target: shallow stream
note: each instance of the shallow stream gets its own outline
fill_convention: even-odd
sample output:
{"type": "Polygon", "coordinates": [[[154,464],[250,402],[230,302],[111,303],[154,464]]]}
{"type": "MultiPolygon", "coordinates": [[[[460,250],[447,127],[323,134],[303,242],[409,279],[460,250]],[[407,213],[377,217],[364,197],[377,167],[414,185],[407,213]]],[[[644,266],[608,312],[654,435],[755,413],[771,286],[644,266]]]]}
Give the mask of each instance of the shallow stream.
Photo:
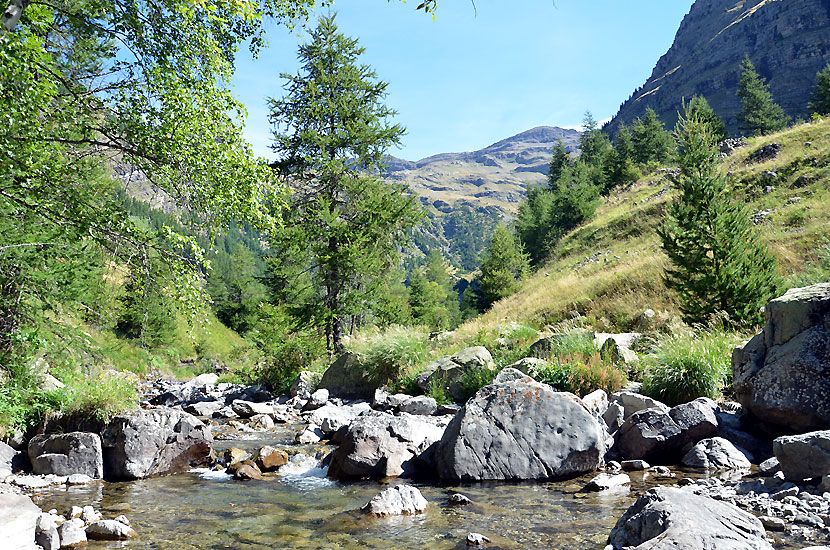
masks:
{"type": "MultiPolygon", "coordinates": [[[[601,549],[617,519],[640,492],[657,483],[645,473],[633,473],[631,491],[586,494],[577,492],[593,475],[562,482],[510,483],[482,483],[460,486],[448,486],[414,483],[431,505],[424,515],[369,519],[357,511],[388,484],[368,481],[344,484],[327,479],[314,456],[321,447],[299,447],[291,443],[297,426],[286,426],[267,434],[242,434],[248,439],[215,442],[217,454],[232,446],[252,451],[268,443],[298,454],[276,474],[266,474],[266,481],[235,481],[221,471],[197,470],[186,473],[131,482],[113,483],[98,482],[44,493],[36,502],[44,510],[54,508],[65,515],[73,505],[92,505],[110,519],[124,513],[140,536],[128,542],[90,542],[88,549],[118,548],[172,550],[201,549],[421,549],[440,550],[466,548],[465,539],[468,532],[479,532],[493,540],[488,549],[601,549]],[[452,492],[461,492],[473,500],[473,504],[461,507],[448,506],[447,499],[452,492]]],[[[777,548],[796,548],[785,544],[777,548]]]]}

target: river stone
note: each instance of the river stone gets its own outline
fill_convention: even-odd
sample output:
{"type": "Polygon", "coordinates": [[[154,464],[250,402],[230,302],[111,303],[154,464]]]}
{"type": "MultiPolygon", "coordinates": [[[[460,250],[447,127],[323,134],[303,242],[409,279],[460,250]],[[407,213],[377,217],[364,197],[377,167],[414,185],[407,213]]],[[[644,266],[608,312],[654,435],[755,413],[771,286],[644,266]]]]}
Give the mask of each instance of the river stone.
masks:
{"type": "Polygon", "coordinates": [[[67,479],[67,485],[82,485],[87,484],[93,481],[91,477],[84,474],[70,474],[67,479]]]}
{"type": "Polygon", "coordinates": [[[29,443],[28,451],[34,472],[38,474],[54,474],[63,476],[78,473],[85,474],[96,479],[103,478],[103,459],[101,439],[98,434],[82,432],[72,432],[63,434],[39,435],[32,438],[29,443]]]}
{"type": "Polygon", "coordinates": [[[223,456],[225,463],[229,466],[234,465],[250,458],[251,458],[251,454],[246,451],[239,448],[234,447],[230,447],[224,451],[223,456]]]}
{"type": "Polygon", "coordinates": [[[417,488],[407,485],[400,485],[386,489],[370,500],[362,509],[366,513],[378,517],[382,517],[394,515],[409,515],[420,514],[426,510],[428,503],[417,488]]]}
{"type": "Polygon", "coordinates": [[[799,435],[779,437],[773,441],[773,451],[787,480],[797,481],[822,476],[830,474],[830,430],[824,430],[799,435]]]}
{"type": "Polygon", "coordinates": [[[232,410],[241,418],[249,418],[261,414],[271,415],[275,412],[273,406],[267,403],[246,401],[244,400],[234,400],[231,404],[232,410]]]}
{"type": "Polygon", "coordinates": [[[2,550],[32,550],[34,546],[36,526],[42,511],[36,506],[28,496],[12,494],[0,494],[0,541],[3,541],[2,550]]]}
{"type": "Polygon", "coordinates": [[[0,441],[0,471],[4,471],[10,474],[22,470],[28,460],[27,454],[17,450],[4,442],[0,441]]]}
{"type": "Polygon", "coordinates": [[[618,474],[600,473],[585,485],[582,490],[588,492],[593,492],[604,491],[613,489],[624,488],[631,483],[630,477],[626,474],[618,474]]]}
{"type": "Polygon", "coordinates": [[[446,480],[529,479],[565,478],[592,471],[602,464],[605,451],[605,431],[574,394],[556,392],[545,384],[516,381],[502,384],[491,384],[481,389],[450,422],[436,450],[436,465],[439,476],[446,480]]]}
{"type": "Polygon", "coordinates": [[[717,430],[718,424],[715,414],[716,404],[710,399],[700,398],[691,402],[677,406],[666,412],[659,408],[650,408],[636,412],[622,425],[615,435],[615,448],[625,460],[640,459],[668,459],[679,455],[684,446],[691,444],[711,435],[717,430]]]}
{"type": "Polygon", "coordinates": [[[632,550],[772,550],[772,546],[764,538],[765,532],[762,524],[757,518],[731,504],[695,494],[685,489],[666,487],[657,487],[642,494],[617,522],[609,537],[608,542],[614,550],[625,548],[632,550]]]}
{"type": "Polygon", "coordinates": [[[256,451],[254,459],[256,464],[261,471],[272,471],[288,463],[288,456],[285,451],[269,446],[265,446],[256,451]]]}
{"type": "Polygon", "coordinates": [[[399,405],[399,410],[402,412],[414,415],[430,416],[437,412],[437,404],[434,398],[426,396],[417,396],[409,398],[399,405]]]}
{"type": "Polygon", "coordinates": [[[115,520],[99,520],[87,526],[86,531],[87,538],[90,540],[124,540],[135,537],[138,534],[131,527],[115,520]]]}
{"type": "Polygon", "coordinates": [[[631,391],[620,391],[611,394],[609,401],[618,403],[623,407],[624,413],[624,420],[628,420],[634,413],[648,409],[655,409],[667,413],[671,408],[656,399],[631,391]]]}
{"type": "Polygon", "coordinates": [[[189,385],[200,387],[211,386],[216,385],[219,379],[219,375],[212,373],[204,373],[195,377],[186,383],[189,385]]]}
{"type": "Polygon", "coordinates": [[[60,537],[58,533],[55,517],[48,513],[42,513],[37,520],[35,532],[35,542],[44,550],[59,550],[60,546],[60,537]]]}
{"type": "Polygon", "coordinates": [[[82,512],[80,519],[86,524],[101,520],[103,517],[101,513],[95,510],[93,506],[88,505],[83,507],[82,512]]]}
{"type": "Polygon", "coordinates": [[[603,414],[608,408],[608,395],[603,389],[598,389],[583,397],[582,401],[595,417],[601,418],[603,414]]]}
{"type": "Polygon", "coordinates": [[[60,539],[60,548],[71,548],[86,545],[88,539],[85,530],[77,524],[73,519],[69,521],[65,522],[58,527],[58,532],[60,539]]]}
{"type": "Polygon", "coordinates": [[[252,416],[249,420],[249,427],[254,430],[261,431],[266,431],[274,429],[275,425],[274,420],[270,414],[259,414],[252,416]]]}
{"type": "Polygon", "coordinates": [[[372,399],[375,389],[381,384],[387,382],[383,380],[373,380],[366,371],[357,354],[345,353],[338,358],[323,374],[318,387],[327,389],[331,396],[346,398],[367,399],[372,399]]]}
{"type": "Polygon", "coordinates": [[[801,433],[814,430],[830,429],[830,401],[826,396],[830,394],[830,282],[807,287],[791,289],[782,296],[769,302],[765,308],[766,323],[762,331],[754,337],[742,348],[736,349],[732,357],[733,385],[737,398],[747,411],[764,422],[793,433],[801,433]]]}
{"type": "Polygon", "coordinates": [[[481,546],[491,542],[491,539],[479,533],[469,532],[466,538],[466,546],[481,546]]]}
{"type": "Polygon", "coordinates": [[[255,464],[249,460],[246,460],[234,466],[232,470],[233,478],[236,480],[248,481],[249,480],[264,480],[262,474],[255,464]]]}
{"type": "Polygon", "coordinates": [[[298,397],[302,399],[308,399],[313,392],[317,390],[323,375],[322,373],[310,371],[301,371],[297,378],[290,387],[290,395],[293,397],[298,397]]]}
{"type": "Polygon", "coordinates": [[[386,387],[376,388],[372,403],[372,408],[377,410],[386,411],[392,410],[397,408],[405,401],[412,396],[405,394],[391,394],[386,387]]]}
{"type": "Polygon", "coordinates": [[[397,416],[377,411],[372,411],[357,418],[350,424],[341,444],[332,455],[328,476],[335,479],[348,479],[368,477],[377,478],[402,476],[410,477],[431,463],[432,458],[427,452],[430,447],[442,437],[443,429],[422,416],[415,416],[404,413],[397,416]]]}
{"type": "Polygon", "coordinates": [[[313,392],[303,407],[303,411],[310,411],[318,409],[324,406],[328,402],[329,396],[329,390],[325,388],[320,388],[313,392]]]}
{"type": "Polygon", "coordinates": [[[719,437],[700,440],[684,457],[681,462],[685,466],[692,468],[713,469],[749,469],[752,465],[743,452],[738,449],[727,440],[719,437]]]}
{"type": "Polygon", "coordinates": [[[127,411],[115,416],[103,430],[102,441],[104,452],[104,474],[110,480],[128,480],[185,471],[194,466],[208,465],[211,459],[213,438],[207,427],[196,418],[182,411],[166,408],[127,411]]]}

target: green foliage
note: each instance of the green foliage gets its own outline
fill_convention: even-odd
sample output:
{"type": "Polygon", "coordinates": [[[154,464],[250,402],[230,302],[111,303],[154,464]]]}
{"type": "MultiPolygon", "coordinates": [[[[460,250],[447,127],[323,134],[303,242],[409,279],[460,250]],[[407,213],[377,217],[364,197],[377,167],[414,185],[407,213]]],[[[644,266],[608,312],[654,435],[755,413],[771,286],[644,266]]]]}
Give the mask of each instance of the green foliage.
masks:
{"type": "Polygon", "coordinates": [[[790,288],[795,288],[807,286],[820,283],[830,282],[830,238],[823,238],[817,245],[815,249],[815,256],[808,264],[807,268],[802,272],[787,279],[786,286],[790,288]]]}
{"type": "Polygon", "coordinates": [[[245,383],[264,383],[275,392],[281,394],[287,393],[291,385],[302,370],[308,369],[313,362],[326,354],[325,340],[314,327],[295,328],[283,308],[264,303],[259,308],[259,321],[249,335],[257,346],[255,350],[249,350],[255,357],[237,371],[238,378],[245,383]]]}
{"type": "Polygon", "coordinates": [[[213,308],[220,321],[237,332],[244,333],[250,330],[257,322],[258,308],[265,298],[266,294],[265,286],[258,280],[256,258],[250,249],[238,242],[232,245],[231,251],[217,250],[207,281],[208,290],[213,302],[213,308]]]}
{"type": "Polygon", "coordinates": [[[657,343],[655,353],[647,358],[648,370],[644,381],[643,392],[671,406],[687,402],[700,397],[718,398],[731,376],[731,353],[740,340],[736,335],[720,330],[703,330],[690,334],[666,337],[657,343]]]}
{"type": "Polygon", "coordinates": [[[686,118],[694,118],[709,125],[714,141],[719,142],[729,137],[724,123],[711,107],[705,97],[700,95],[696,95],[691,98],[688,104],[684,104],[684,110],[686,118]]]}
{"type": "Polygon", "coordinates": [[[641,164],[656,163],[665,163],[671,156],[676,148],[671,135],[666,129],[654,110],[648,106],[642,119],[638,118],[634,120],[631,127],[633,151],[633,157],[636,162],[641,164]]]}
{"type": "Polygon", "coordinates": [[[60,408],[63,413],[88,418],[93,418],[103,422],[107,421],[120,412],[137,406],[139,394],[134,377],[128,374],[111,371],[103,371],[94,377],[86,377],[75,374],[64,380],[66,387],[54,392],[59,396],[60,408]]]}
{"type": "Polygon", "coordinates": [[[428,254],[424,268],[413,271],[409,278],[409,288],[410,304],[414,321],[438,330],[454,329],[460,321],[461,316],[458,296],[453,288],[447,266],[438,252],[434,250],[428,254]]]}
{"type": "Polygon", "coordinates": [[[496,228],[489,248],[481,264],[480,287],[480,296],[484,309],[488,308],[495,302],[518,291],[529,270],[529,260],[510,230],[505,226],[500,224],[496,228]]]}
{"type": "Polygon", "coordinates": [[[820,115],[830,115],[830,64],[829,64],[816,74],[816,82],[808,108],[808,114],[816,113],[820,115]]]}
{"type": "Polygon", "coordinates": [[[561,391],[567,391],[582,397],[598,389],[611,393],[619,390],[624,386],[626,379],[624,372],[616,365],[601,356],[599,352],[595,351],[591,354],[557,355],[536,372],[537,380],[548,384],[561,391]]]}
{"type": "Polygon", "coordinates": [[[687,114],[678,124],[678,139],[681,149],[679,160],[681,176],[675,181],[680,193],[670,207],[668,219],[658,230],[664,250],[673,264],[665,274],[666,285],[678,293],[681,310],[689,323],[706,323],[714,314],[724,313],[731,322],[741,325],[751,325],[760,321],[760,309],[777,292],[778,284],[775,259],[761,242],[745,205],[734,199],[732,190],[718,168],[719,156],[710,125],[687,114]]]}
{"type": "Polygon", "coordinates": [[[451,403],[452,399],[447,394],[445,386],[438,378],[433,378],[430,382],[426,395],[434,399],[439,406],[442,405],[451,403]]]}
{"type": "Polygon", "coordinates": [[[420,329],[405,327],[391,327],[377,336],[366,341],[358,341],[348,346],[348,350],[360,356],[360,363],[368,374],[370,378],[380,384],[401,380],[405,376],[410,375],[415,368],[425,362],[428,352],[427,337],[420,329]]]}
{"type": "Polygon", "coordinates": [[[557,143],[554,148],[551,160],[549,164],[548,180],[554,182],[560,178],[564,169],[573,165],[574,161],[573,159],[567,151],[562,141],[557,139],[557,143]]]}
{"type": "Polygon", "coordinates": [[[738,86],[737,94],[741,101],[741,110],[738,116],[740,128],[755,136],[764,135],[785,129],[790,119],[785,114],[783,110],[774,100],[764,79],[756,72],[748,54],[740,64],[741,74],[738,86]]]}
{"type": "Polygon", "coordinates": [[[472,369],[464,373],[458,382],[458,394],[462,403],[465,402],[475,395],[481,388],[490,384],[497,375],[500,369],[472,369]]]}
{"type": "Polygon", "coordinates": [[[388,147],[398,143],[404,131],[402,126],[387,122],[395,113],[383,103],[388,84],[377,80],[371,68],[357,62],[363,51],[357,41],[338,32],[334,15],[322,17],[310,36],[311,40],[299,48],[300,71],[297,75],[284,74],[286,93],[282,99],[269,99],[270,119],[274,126],[274,150],[282,159],[278,164],[279,171],[289,179],[292,189],[282,228],[276,232],[272,243],[275,253],[272,264],[279,265],[276,278],[288,284],[272,285],[272,290],[287,306],[298,321],[325,328],[328,349],[335,353],[341,350],[345,316],[356,318],[365,309],[371,309],[381,279],[375,276],[395,264],[397,251],[420,216],[415,200],[403,185],[384,183],[377,175],[388,147]]]}
{"type": "Polygon", "coordinates": [[[171,344],[175,336],[176,322],[175,312],[171,303],[166,289],[159,287],[159,282],[163,280],[160,276],[142,278],[131,276],[127,283],[120,298],[122,309],[117,321],[116,330],[122,336],[138,340],[144,348],[155,349],[171,344]]]}

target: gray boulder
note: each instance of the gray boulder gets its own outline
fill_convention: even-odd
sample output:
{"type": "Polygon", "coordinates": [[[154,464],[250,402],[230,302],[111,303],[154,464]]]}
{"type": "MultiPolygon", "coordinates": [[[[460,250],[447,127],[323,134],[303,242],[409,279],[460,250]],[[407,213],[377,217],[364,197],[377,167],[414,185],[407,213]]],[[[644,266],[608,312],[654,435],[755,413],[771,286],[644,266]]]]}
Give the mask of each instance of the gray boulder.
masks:
{"type": "Polygon", "coordinates": [[[830,474],[830,430],[823,430],[799,435],[776,438],[773,442],[773,451],[786,478],[795,481],[820,477],[830,474]]]}
{"type": "Polygon", "coordinates": [[[547,365],[547,361],[534,357],[528,357],[520,359],[507,367],[515,369],[531,377],[535,378],[540,370],[547,365]]]}
{"type": "Polygon", "coordinates": [[[772,546],[766,541],[764,527],[758,519],[733,505],[678,488],[658,487],[646,492],[630,507],[617,522],[608,539],[608,543],[615,550],[626,548],[633,550],[772,550],[772,546]]]}
{"type": "Polygon", "coordinates": [[[376,388],[381,384],[387,382],[382,380],[373,380],[366,371],[361,363],[358,354],[344,353],[324,372],[317,389],[326,388],[332,396],[347,398],[366,399],[372,399],[376,388]]]}
{"type": "Polygon", "coordinates": [[[654,408],[642,410],[632,415],[615,434],[615,448],[624,459],[636,459],[661,460],[678,458],[683,447],[710,436],[718,429],[718,423],[715,414],[716,404],[709,399],[700,398],[691,402],[674,407],[667,412],[654,408]]]}
{"type": "Polygon", "coordinates": [[[311,394],[303,408],[303,411],[310,411],[318,409],[324,406],[328,402],[329,396],[329,391],[324,388],[320,388],[311,394]]]}
{"type": "Polygon", "coordinates": [[[437,411],[437,404],[434,398],[426,396],[416,396],[409,398],[400,404],[399,409],[400,412],[416,415],[429,416],[435,414],[437,411]]]}
{"type": "Polygon", "coordinates": [[[0,541],[3,541],[3,550],[33,550],[36,533],[36,527],[41,511],[28,496],[12,494],[0,494],[0,541]]]}
{"type": "Polygon", "coordinates": [[[382,387],[375,390],[372,406],[375,410],[387,411],[396,409],[405,401],[412,396],[405,394],[391,394],[387,388],[382,387]]]}
{"type": "Polygon", "coordinates": [[[622,473],[616,474],[600,473],[585,485],[582,490],[588,492],[595,492],[612,490],[617,489],[627,489],[627,487],[631,482],[630,477],[626,474],[622,473]]]}
{"type": "Polygon", "coordinates": [[[642,333],[619,333],[615,334],[603,333],[596,333],[594,340],[596,346],[605,357],[609,357],[614,363],[621,364],[630,364],[639,361],[637,354],[630,348],[642,337],[642,333]]]}
{"type": "Polygon", "coordinates": [[[114,480],[127,480],[184,471],[195,465],[209,464],[212,453],[212,435],[206,426],[196,418],[182,411],[166,408],[127,411],[114,417],[103,430],[102,441],[104,452],[104,471],[106,478],[114,480]]]}
{"type": "Polygon", "coordinates": [[[440,440],[443,430],[438,424],[427,420],[427,417],[410,415],[403,413],[399,416],[376,411],[372,411],[359,416],[350,424],[341,444],[332,455],[328,476],[335,479],[348,479],[368,477],[379,478],[401,476],[410,477],[422,469],[428,468],[432,461],[430,450],[434,443],[440,440]]]}
{"type": "Polygon", "coordinates": [[[232,401],[231,406],[233,412],[241,418],[250,418],[259,414],[266,414],[270,415],[274,413],[274,408],[271,404],[260,402],[253,402],[239,399],[232,401]]]}
{"type": "Polygon", "coordinates": [[[436,385],[443,387],[449,397],[456,401],[462,401],[465,397],[461,383],[462,379],[469,373],[481,370],[492,370],[495,364],[491,354],[487,349],[481,346],[477,346],[462,350],[453,356],[445,356],[431,363],[416,377],[415,382],[423,391],[428,392],[431,386],[436,385]]]}
{"type": "Polygon", "coordinates": [[[520,370],[510,367],[506,367],[500,371],[492,382],[494,384],[500,384],[514,381],[535,382],[533,378],[520,370]]]}
{"type": "Polygon", "coordinates": [[[100,520],[90,524],[86,528],[86,535],[89,540],[123,540],[135,537],[138,534],[130,526],[115,520],[100,520]]]}
{"type": "Polygon", "coordinates": [[[428,503],[417,488],[407,485],[399,485],[385,490],[371,499],[362,509],[366,513],[378,517],[383,517],[395,515],[409,515],[420,514],[426,510],[428,503]]]}
{"type": "Polygon", "coordinates": [[[605,451],[605,431],[576,395],[556,392],[549,386],[535,382],[514,381],[501,384],[491,384],[481,389],[450,422],[436,450],[436,465],[440,478],[449,480],[542,479],[571,477],[594,470],[602,464],[605,451]]]}
{"type": "Polygon", "coordinates": [[[301,371],[297,378],[292,384],[289,391],[292,397],[298,397],[301,399],[308,399],[313,392],[317,390],[323,375],[321,373],[310,371],[301,371]]]}
{"type": "Polygon", "coordinates": [[[65,522],[58,527],[58,532],[60,539],[61,548],[71,548],[81,546],[85,546],[88,540],[85,531],[78,523],[84,523],[79,520],[71,520],[66,522],[65,522]]]}
{"type": "Polygon", "coordinates": [[[187,405],[183,409],[184,411],[195,416],[204,417],[211,417],[223,408],[224,404],[219,401],[206,401],[187,405]]]}
{"type": "Polygon", "coordinates": [[[752,465],[744,453],[727,440],[719,437],[700,440],[684,457],[681,462],[685,466],[692,468],[711,469],[749,469],[752,465]]]}
{"type": "Polygon", "coordinates": [[[38,435],[29,441],[28,451],[34,472],[38,474],[54,474],[62,476],[67,476],[73,474],[84,474],[94,479],[99,479],[103,477],[103,459],[101,438],[98,434],[81,432],[73,432],[62,434],[38,435]]]}
{"type": "Polygon", "coordinates": [[[28,458],[26,454],[17,450],[16,450],[9,445],[1,441],[0,442],[0,478],[1,478],[24,469],[28,458]]]}
{"type": "Polygon", "coordinates": [[[609,398],[609,402],[615,402],[621,405],[624,411],[623,420],[628,420],[631,416],[637,412],[648,409],[656,409],[664,412],[668,412],[670,407],[655,399],[641,394],[630,391],[620,391],[612,394],[609,398]]]}
{"type": "Polygon", "coordinates": [[[59,550],[60,546],[60,537],[58,533],[57,526],[55,519],[51,514],[43,513],[38,518],[35,531],[35,542],[44,550],[59,550]]]}
{"type": "Polygon", "coordinates": [[[769,302],[765,309],[766,326],[742,348],[736,349],[732,357],[733,385],[738,401],[754,416],[765,422],[792,432],[830,429],[830,401],[826,397],[830,392],[830,321],[830,282],[802,288],[790,289],[784,295],[769,302]]]}

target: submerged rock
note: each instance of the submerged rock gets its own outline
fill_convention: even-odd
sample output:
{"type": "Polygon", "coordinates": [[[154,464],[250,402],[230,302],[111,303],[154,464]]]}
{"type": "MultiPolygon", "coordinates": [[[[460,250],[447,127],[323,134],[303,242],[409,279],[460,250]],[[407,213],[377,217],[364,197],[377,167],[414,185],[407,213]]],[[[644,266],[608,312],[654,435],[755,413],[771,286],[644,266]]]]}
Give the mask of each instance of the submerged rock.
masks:
{"type": "Polygon", "coordinates": [[[89,540],[124,540],[135,537],[138,534],[130,526],[115,520],[101,520],[93,523],[86,527],[86,535],[89,540]]]}
{"type": "Polygon", "coordinates": [[[183,471],[195,466],[207,465],[210,461],[213,439],[207,427],[195,417],[182,411],[166,408],[127,411],[114,417],[105,428],[102,434],[102,443],[105,457],[104,466],[105,478],[116,480],[128,480],[183,471]]]}
{"type": "Polygon", "coordinates": [[[362,509],[366,513],[374,516],[381,517],[396,515],[412,515],[421,513],[426,510],[428,503],[417,488],[407,485],[399,485],[385,490],[370,500],[362,509]]]}
{"type": "Polygon", "coordinates": [[[450,422],[436,450],[436,467],[441,478],[451,480],[520,479],[545,479],[570,477],[594,470],[602,464],[605,451],[605,431],[576,395],[556,392],[549,386],[535,382],[514,381],[501,384],[492,384],[481,389],[450,422]]]}
{"type": "Polygon", "coordinates": [[[627,488],[625,487],[631,483],[630,477],[626,474],[615,474],[601,473],[594,478],[585,485],[582,490],[588,492],[593,492],[604,491],[614,489],[627,488]]]}
{"type": "Polygon", "coordinates": [[[664,487],[657,487],[646,492],[629,508],[617,522],[608,539],[609,545],[615,550],[626,548],[634,550],[701,550],[705,549],[742,550],[772,550],[772,546],[764,538],[764,527],[757,518],[733,505],[695,494],[687,489],[664,487]]]}

